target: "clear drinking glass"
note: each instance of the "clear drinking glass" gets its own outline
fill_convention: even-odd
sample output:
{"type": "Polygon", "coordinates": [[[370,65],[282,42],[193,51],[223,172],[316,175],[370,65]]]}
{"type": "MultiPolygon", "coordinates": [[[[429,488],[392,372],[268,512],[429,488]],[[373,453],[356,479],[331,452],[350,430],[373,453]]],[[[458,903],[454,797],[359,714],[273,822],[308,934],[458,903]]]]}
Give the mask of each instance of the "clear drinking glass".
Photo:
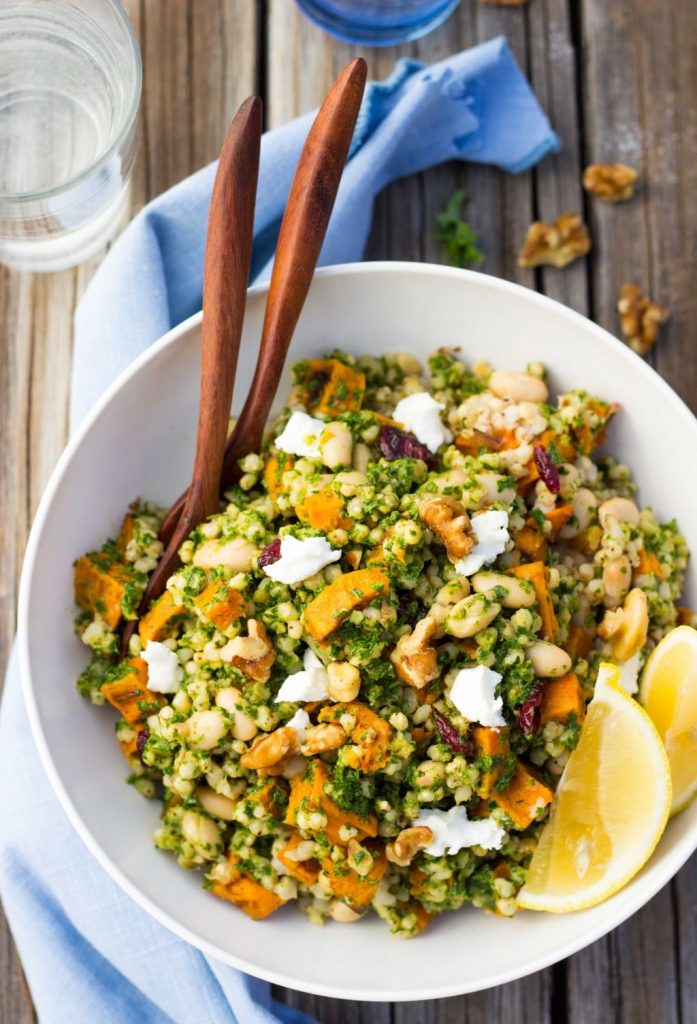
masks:
{"type": "Polygon", "coordinates": [[[431,31],[445,20],[457,7],[461,0],[295,0],[302,11],[319,26],[331,34],[345,41],[370,46],[380,46],[393,45],[417,38],[431,31]]]}
{"type": "Polygon", "coordinates": [[[46,271],[73,266],[95,254],[113,236],[127,213],[129,181],[134,159],[137,118],[141,87],[140,53],[128,19],[117,0],[0,0],[0,262],[31,270],[46,271]]]}

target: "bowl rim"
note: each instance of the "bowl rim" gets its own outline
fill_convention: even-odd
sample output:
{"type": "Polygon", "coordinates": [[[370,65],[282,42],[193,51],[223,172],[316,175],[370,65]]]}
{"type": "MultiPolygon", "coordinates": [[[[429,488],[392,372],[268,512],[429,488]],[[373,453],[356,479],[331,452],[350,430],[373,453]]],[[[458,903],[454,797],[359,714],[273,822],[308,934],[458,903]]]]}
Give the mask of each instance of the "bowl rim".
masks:
{"type": "MultiPolygon", "coordinates": [[[[34,741],[50,783],[77,834],[105,871],[134,902],[170,931],[200,951],[246,973],[278,985],[326,997],[361,1001],[402,1002],[451,997],[488,989],[531,975],[577,952],[609,933],[638,911],[669,882],[697,847],[697,827],[677,840],[663,867],[623,906],[610,923],[606,921],[519,968],[511,968],[490,976],[483,985],[453,982],[400,995],[389,989],[371,989],[357,995],[355,991],[332,983],[301,983],[280,971],[261,968],[239,956],[231,954],[193,932],[162,909],[125,876],[94,837],[72,801],[57,770],[42,727],[30,673],[30,632],[28,628],[29,597],[41,534],[65,472],[94,423],[121,389],[164,349],[201,325],[202,313],[197,312],[160,337],[123,370],[99,398],[73,434],[57,462],[41,498],[27,544],[19,587],[17,637],[22,690],[34,741]]],[[[433,264],[404,261],[363,262],[320,267],[314,275],[318,278],[399,273],[406,275],[441,276],[469,281],[492,292],[522,294],[531,305],[546,308],[597,336],[603,344],[622,349],[626,358],[660,390],[693,432],[697,429],[697,420],[687,405],[650,365],[598,324],[556,300],[511,281],[478,272],[433,264]]],[[[249,287],[247,302],[269,291],[268,281],[249,287]]]]}

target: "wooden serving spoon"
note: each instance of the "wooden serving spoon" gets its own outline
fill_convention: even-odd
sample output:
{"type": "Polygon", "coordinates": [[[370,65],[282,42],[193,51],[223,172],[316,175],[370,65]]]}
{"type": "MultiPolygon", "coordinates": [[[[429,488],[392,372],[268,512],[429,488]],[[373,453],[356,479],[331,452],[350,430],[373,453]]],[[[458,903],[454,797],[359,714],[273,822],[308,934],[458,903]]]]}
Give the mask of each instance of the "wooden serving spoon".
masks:
{"type": "MultiPolygon", "coordinates": [[[[250,97],[241,106],[230,125],[221,152],[211,198],[206,239],[203,284],[202,353],[198,428],[192,480],[179,518],[161,559],[149,580],[139,608],[140,616],[164,590],[166,582],[179,562],[178,549],[192,529],[219,509],[220,483],[232,396],[245,309],[253,242],[253,227],[262,127],[262,103],[258,97],[250,97]]],[[[126,654],[137,621],[130,621],[124,630],[121,643],[122,654],[126,654]]]]}
{"type": "MultiPolygon", "coordinates": [[[[293,180],[279,234],[268,297],[258,360],[250,391],[237,423],[226,447],[220,482],[222,491],[239,477],[238,459],[260,449],[264,430],[276,392],[292,336],[309,290],[339,186],[354,130],[365,86],[368,65],[361,57],[347,64],[333,85],[319,111],[306,139],[293,180]]],[[[170,509],[161,527],[160,536],[165,543],[172,537],[185,507],[186,493],[170,509]]]]}

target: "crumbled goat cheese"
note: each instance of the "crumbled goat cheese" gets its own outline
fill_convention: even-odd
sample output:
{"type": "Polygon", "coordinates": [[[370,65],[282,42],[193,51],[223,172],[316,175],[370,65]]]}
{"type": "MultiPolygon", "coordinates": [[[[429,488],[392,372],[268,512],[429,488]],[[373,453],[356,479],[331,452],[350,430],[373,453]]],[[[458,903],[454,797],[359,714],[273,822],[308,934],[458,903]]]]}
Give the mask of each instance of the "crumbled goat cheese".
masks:
{"type": "Polygon", "coordinates": [[[324,422],[303,412],[293,412],[281,434],[275,438],[275,446],[284,452],[316,460],[321,459],[320,442],[320,437],[326,426],[324,422]]]}
{"type": "Polygon", "coordinates": [[[470,821],[465,806],[456,806],[447,811],[437,810],[422,810],[414,825],[429,828],[433,834],[432,842],[425,848],[425,852],[433,856],[440,856],[447,852],[451,855],[466,847],[479,846],[488,850],[497,850],[501,848],[506,834],[506,830],[497,825],[492,818],[470,821]]]}
{"type": "Polygon", "coordinates": [[[473,668],[466,668],[459,671],[452,685],[449,698],[451,702],[464,717],[469,721],[493,728],[505,727],[506,722],[502,714],[503,702],[502,697],[495,697],[496,686],[503,680],[501,674],[483,665],[479,665],[473,668]]]}
{"type": "Polygon", "coordinates": [[[298,539],[288,535],[281,538],[281,554],[277,561],[264,566],[264,572],[275,581],[287,584],[298,583],[314,575],[328,565],[339,560],[341,556],[341,551],[333,549],[325,537],[311,537],[298,539]]]}
{"type": "Polygon", "coordinates": [[[141,655],[148,667],[148,678],[147,685],[150,690],[161,693],[176,693],[183,679],[183,670],[174,651],[161,642],[149,640],[141,655]]]}
{"type": "Polygon", "coordinates": [[[478,571],[485,565],[492,563],[504,550],[509,539],[508,526],[508,512],[500,510],[489,510],[472,517],[471,524],[477,543],[470,553],[454,565],[456,572],[464,576],[470,576],[478,571]]]}
{"type": "Polygon", "coordinates": [[[426,446],[432,453],[436,452],[440,445],[451,439],[450,433],[443,424],[440,417],[440,413],[445,407],[426,392],[420,392],[408,396],[400,401],[394,409],[393,418],[416,436],[419,442],[426,446]]]}
{"type": "Polygon", "coordinates": [[[642,665],[642,651],[640,650],[627,661],[619,665],[620,674],[619,678],[619,682],[629,695],[633,695],[639,690],[639,677],[642,665]]]}
{"type": "Polygon", "coordinates": [[[306,729],[310,726],[311,722],[309,715],[304,710],[299,709],[289,721],[285,723],[286,727],[293,729],[297,734],[299,742],[301,745],[305,742],[306,736],[306,729]]]}
{"type": "Polygon", "coordinates": [[[327,699],[328,693],[328,676],[323,664],[309,647],[305,652],[303,659],[304,669],[289,676],[285,679],[275,698],[276,702],[286,701],[291,702],[299,702],[318,701],[327,699]]]}

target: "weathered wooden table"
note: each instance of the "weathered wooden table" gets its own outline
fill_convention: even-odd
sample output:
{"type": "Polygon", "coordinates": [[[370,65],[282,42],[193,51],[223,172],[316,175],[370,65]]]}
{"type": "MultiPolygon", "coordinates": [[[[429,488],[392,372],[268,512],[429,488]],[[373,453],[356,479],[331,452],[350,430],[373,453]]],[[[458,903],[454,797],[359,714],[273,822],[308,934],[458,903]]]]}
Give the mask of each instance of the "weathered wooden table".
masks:
{"type": "MultiPolygon", "coordinates": [[[[624,281],[634,281],[671,309],[672,318],[653,355],[658,371],[697,410],[697,247],[697,5],[691,0],[532,0],[524,7],[488,6],[476,0],[463,0],[455,16],[428,38],[398,50],[364,51],[372,78],[386,77],[398,56],[410,54],[428,62],[504,32],[565,144],[562,152],[527,174],[514,178],[487,168],[452,164],[395,184],[378,200],[368,257],[439,261],[441,254],[433,238],[435,217],[457,186],[473,196],[467,214],[480,235],[487,272],[542,290],[617,332],[616,299],[624,281]],[[593,234],[593,254],[565,270],[520,271],[515,255],[531,219],[551,219],[563,211],[585,212],[593,234]],[[580,171],[587,162],[620,160],[640,169],[641,185],[635,201],[619,207],[587,202],[580,185],[580,171]]],[[[267,126],[271,128],[315,106],[338,70],[356,50],[328,38],[301,17],[290,0],[124,0],[143,49],[144,79],[140,153],[135,175],[133,210],[215,157],[232,111],[252,91],[265,97],[267,126]]],[[[697,859],[693,858],[673,883],[622,928],[567,961],[525,980],[480,994],[424,1004],[350,1004],[280,990],[279,997],[314,1014],[325,1024],[487,1022],[506,1024],[686,1023],[697,1020],[697,859]]],[[[39,497],[66,438],[73,309],[98,260],[79,269],[42,277],[2,270],[0,368],[0,538],[3,568],[0,596],[2,656],[7,655],[14,628],[15,590],[28,528],[39,497]]],[[[0,924],[0,1024],[23,1024],[34,1016],[7,927],[0,924]]]]}

